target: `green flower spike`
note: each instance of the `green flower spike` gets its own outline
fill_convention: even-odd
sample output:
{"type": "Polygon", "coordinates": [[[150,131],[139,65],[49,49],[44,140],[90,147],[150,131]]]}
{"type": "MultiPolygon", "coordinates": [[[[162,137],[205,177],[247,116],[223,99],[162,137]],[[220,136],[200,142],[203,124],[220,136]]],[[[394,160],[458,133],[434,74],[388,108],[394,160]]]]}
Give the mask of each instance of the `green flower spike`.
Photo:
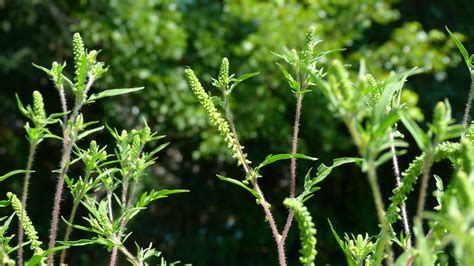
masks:
{"type": "Polygon", "coordinates": [[[315,236],[316,232],[315,226],[313,222],[309,212],[302,202],[294,198],[288,198],[283,201],[285,206],[294,211],[294,213],[300,232],[300,238],[302,245],[300,252],[301,254],[300,261],[303,265],[308,266],[314,266],[315,255],[317,255],[316,246],[317,241],[315,236]]]}
{"type": "Polygon", "coordinates": [[[10,199],[14,212],[20,220],[22,216],[23,218],[23,223],[22,225],[25,231],[25,233],[28,238],[31,242],[30,246],[32,250],[33,250],[35,254],[40,254],[44,251],[40,248],[41,243],[43,242],[39,241],[38,234],[26,212],[25,212],[20,201],[14,193],[8,192],[6,196],[10,199]]]}
{"type": "MultiPolygon", "coordinates": [[[[223,118],[216,108],[211,98],[204,90],[200,82],[191,69],[185,69],[185,76],[191,89],[198,99],[200,103],[206,111],[209,117],[211,124],[216,127],[222,136],[225,136],[225,141],[230,149],[232,150],[233,157],[238,160],[238,165],[244,164],[241,157],[243,157],[248,165],[252,162],[246,159],[247,155],[245,153],[239,156],[239,148],[233,135],[230,130],[228,122],[223,118]]],[[[225,66],[220,68],[225,71],[225,66]]],[[[228,70],[228,64],[227,67],[228,70]]]]}

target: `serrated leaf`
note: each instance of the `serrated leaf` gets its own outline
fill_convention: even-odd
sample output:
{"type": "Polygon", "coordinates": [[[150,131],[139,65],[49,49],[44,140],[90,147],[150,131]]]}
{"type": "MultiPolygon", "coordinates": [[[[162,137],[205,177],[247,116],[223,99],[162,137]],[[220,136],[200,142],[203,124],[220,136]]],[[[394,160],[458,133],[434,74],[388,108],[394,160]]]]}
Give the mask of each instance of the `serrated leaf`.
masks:
{"type": "Polygon", "coordinates": [[[243,188],[252,194],[256,199],[260,199],[260,198],[257,192],[253,189],[244,184],[240,181],[235,179],[230,178],[219,175],[216,176],[221,180],[232,183],[233,184],[237,185],[243,188]]]}
{"type": "Polygon", "coordinates": [[[134,88],[126,88],[112,89],[103,91],[96,94],[91,94],[89,98],[87,99],[86,104],[89,104],[94,102],[99,99],[107,97],[118,96],[118,95],[127,94],[133,92],[134,92],[145,89],[143,88],[145,87],[138,87],[134,88]]]}
{"type": "Polygon", "coordinates": [[[273,154],[268,155],[265,159],[256,169],[259,169],[265,166],[273,163],[277,161],[289,159],[293,158],[310,160],[314,161],[318,159],[317,158],[308,156],[303,154],[298,154],[298,153],[293,156],[292,154],[281,154],[271,155],[273,154]]]}

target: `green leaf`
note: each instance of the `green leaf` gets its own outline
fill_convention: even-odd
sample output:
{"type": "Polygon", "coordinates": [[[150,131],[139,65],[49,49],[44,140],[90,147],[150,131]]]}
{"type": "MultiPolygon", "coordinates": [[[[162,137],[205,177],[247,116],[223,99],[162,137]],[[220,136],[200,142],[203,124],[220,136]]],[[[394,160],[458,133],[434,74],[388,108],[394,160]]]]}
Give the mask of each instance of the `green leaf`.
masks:
{"type": "Polygon", "coordinates": [[[303,154],[298,154],[298,153],[293,156],[292,154],[281,154],[271,155],[273,154],[268,155],[265,159],[256,169],[258,169],[262,168],[262,167],[273,163],[277,161],[289,159],[294,158],[310,160],[314,161],[318,159],[317,158],[308,156],[303,154]]]}
{"type": "Polygon", "coordinates": [[[373,136],[376,137],[385,134],[387,129],[391,127],[395,124],[396,124],[399,119],[399,117],[398,110],[393,110],[384,116],[381,122],[377,124],[374,130],[373,136]]]}
{"type": "MultiPolygon", "coordinates": [[[[14,175],[26,173],[28,171],[24,170],[14,170],[12,171],[11,171],[4,175],[0,176],[0,182],[1,182],[10,177],[14,175]]],[[[30,171],[30,173],[34,172],[35,171],[30,171]]]]}
{"type": "Polygon", "coordinates": [[[328,218],[328,222],[333,235],[336,240],[336,241],[342,250],[346,257],[346,258],[348,265],[353,266],[357,265],[356,264],[356,262],[351,258],[352,257],[347,255],[351,253],[350,252],[349,249],[348,251],[344,242],[339,236],[333,227],[333,226],[330,220],[328,218]]]}
{"type": "Polygon", "coordinates": [[[50,69],[48,69],[44,67],[37,65],[33,63],[31,64],[38,69],[42,70],[43,71],[48,74],[48,75],[52,77],[53,75],[53,74],[50,69]]]}
{"type": "Polygon", "coordinates": [[[106,90],[96,94],[91,94],[89,98],[87,99],[86,104],[89,104],[94,102],[98,99],[108,97],[116,96],[133,92],[134,92],[145,89],[143,88],[145,87],[138,87],[134,88],[123,88],[106,90]]]}
{"type": "Polygon", "coordinates": [[[100,127],[95,128],[85,131],[80,134],[79,133],[78,140],[80,140],[84,138],[93,133],[100,131],[104,129],[104,126],[100,126],[100,127]]]}
{"type": "Polygon", "coordinates": [[[173,190],[166,189],[162,189],[164,190],[157,191],[153,190],[149,192],[144,192],[136,206],[139,208],[145,207],[146,206],[153,201],[161,198],[165,198],[172,194],[189,192],[189,190],[181,189],[171,189],[173,190]]]}
{"type": "Polygon", "coordinates": [[[221,180],[232,183],[239,186],[243,188],[252,194],[255,198],[259,200],[260,198],[257,192],[253,189],[242,183],[242,182],[235,179],[230,178],[219,175],[216,176],[221,180]]]}
{"type": "Polygon", "coordinates": [[[404,125],[410,133],[415,140],[417,144],[422,151],[426,151],[428,149],[430,141],[427,135],[416,123],[413,119],[409,117],[409,115],[404,112],[400,112],[400,118],[404,125]]]}
{"type": "Polygon", "coordinates": [[[341,165],[351,163],[361,162],[362,160],[361,158],[349,157],[341,157],[343,158],[338,158],[333,160],[333,164],[329,167],[325,166],[327,165],[321,164],[318,168],[318,170],[316,176],[313,180],[313,185],[318,183],[322,181],[330,174],[333,169],[341,165]]]}
{"type": "Polygon", "coordinates": [[[454,41],[460,52],[470,72],[471,68],[472,57],[469,57],[469,55],[463,44],[460,41],[448,28],[446,25],[446,29],[450,35],[451,39],[454,41]]]}
{"type": "Polygon", "coordinates": [[[236,86],[237,88],[237,85],[245,80],[260,74],[260,72],[251,72],[253,73],[248,73],[240,76],[234,79],[233,78],[234,82],[231,86],[229,90],[230,91],[229,94],[236,86]]]}
{"type": "Polygon", "coordinates": [[[285,67],[280,64],[277,62],[275,62],[280,70],[288,81],[290,86],[293,90],[298,90],[300,86],[298,82],[293,78],[291,74],[289,74],[285,67]]]}
{"type": "Polygon", "coordinates": [[[23,115],[29,118],[30,118],[29,111],[25,108],[20,99],[18,95],[16,94],[15,94],[17,102],[18,108],[23,115]]]}

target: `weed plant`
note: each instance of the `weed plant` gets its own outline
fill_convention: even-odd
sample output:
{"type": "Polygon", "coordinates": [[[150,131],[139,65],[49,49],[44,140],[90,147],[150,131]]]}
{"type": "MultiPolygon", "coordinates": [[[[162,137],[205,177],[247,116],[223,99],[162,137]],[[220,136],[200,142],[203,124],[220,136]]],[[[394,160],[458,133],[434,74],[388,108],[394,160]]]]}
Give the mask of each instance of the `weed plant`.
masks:
{"type": "MultiPolygon", "coordinates": [[[[274,239],[280,265],[287,265],[288,261],[285,251],[289,232],[295,219],[300,235],[300,264],[315,265],[317,261],[317,229],[306,206],[335,168],[351,163],[355,164],[366,174],[381,232],[374,235],[365,233],[340,236],[329,220],[330,228],[349,265],[424,265],[445,264],[452,258],[458,265],[474,265],[474,124],[470,119],[471,104],[474,93],[474,84],[470,90],[462,123],[456,123],[448,100],[441,101],[435,106],[431,121],[426,126],[420,125],[416,118],[416,107],[403,101],[404,85],[408,78],[423,71],[414,69],[377,78],[368,73],[363,63],[357,76],[352,76],[343,62],[330,59],[332,50],[316,53],[317,41],[313,28],[308,28],[301,50],[287,49],[275,54],[280,61],[275,64],[288,82],[289,92],[295,101],[295,113],[291,146],[288,153],[269,155],[259,164],[250,161],[239,136],[232,112],[232,97],[240,83],[260,73],[256,72],[239,76],[231,74],[229,60],[223,57],[218,74],[212,83],[220,93],[220,97],[213,96],[205,90],[191,68],[185,69],[185,76],[191,89],[243,172],[242,177],[236,178],[217,175],[219,179],[236,185],[248,192],[262,210],[274,239]],[[330,166],[320,163],[315,171],[307,170],[302,185],[297,182],[297,160],[317,161],[315,157],[298,153],[298,139],[304,98],[324,95],[332,115],[344,123],[359,153],[353,157],[335,158],[330,166]],[[289,159],[290,167],[288,196],[281,202],[288,210],[285,221],[276,221],[275,210],[265,196],[260,184],[263,167],[289,159]],[[379,166],[392,163],[396,186],[390,196],[382,194],[379,184],[380,173],[379,166]],[[397,158],[409,147],[408,134],[415,142],[421,152],[404,171],[400,171],[397,158]],[[449,180],[432,173],[432,165],[443,160],[449,160],[453,170],[449,183],[445,186],[442,180],[449,180]],[[407,212],[405,203],[419,178],[420,184],[416,214],[411,215],[407,212]],[[433,194],[439,204],[432,210],[426,210],[425,201],[430,192],[430,182],[436,185],[433,194]],[[398,221],[402,223],[401,230],[396,229],[398,221]]],[[[136,246],[136,252],[132,252],[126,244],[131,234],[127,228],[130,222],[152,202],[176,193],[189,192],[182,189],[170,189],[152,190],[139,193],[138,187],[149,167],[155,163],[158,154],[168,143],[157,144],[165,137],[151,131],[145,122],[141,129],[121,130],[93,121],[87,122],[80,111],[102,98],[140,91],[143,87],[114,89],[94,93],[93,83],[104,76],[108,69],[103,62],[97,61],[98,51],[86,50],[79,34],[73,36],[74,76],[71,80],[63,72],[67,64],[54,62],[50,69],[35,65],[49,76],[56,88],[62,108],[61,112],[47,115],[40,91],[33,91],[33,104],[25,106],[17,96],[18,106],[22,114],[30,120],[25,126],[29,149],[25,169],[11,171],[0,177],[0,182],[14,175],[23,175],[24,179],[21,196],[9,191],[0,205],[3,209],[11,207],[11,215],[0,218],[0,260],[3,265],[50,265],[67,263],[67,249],[88,245],[101,245],[110,252],[110,265],[117,265],[117,255],[121,254],[133,265],[148,265],[152,257],[161,258],[160,265],[168,264],[151,244],[146,247],[136,246]],[[42,142],[49,138],[62,142],[62,151],[58,169],[53,172],[57,179],[48,246],[43,244],[27,211],[29,180],[35,177],[34,157],[42,142]],[[93,140],[84,141],[106,128],[116,142],[113,151],[93,140]],[[64,187],[73,199],[69,217],[59,220],[64,187]],[[74,230],[86,231],[91,236],[86,239],[74,239],[74,230]],[[17,218],[19,226],[16,237],[9,231],[13,220],[17,218]],[[79,207],[87,211],[87,215],[76,217],[79,207]],[[71,165],[80,165],[83,171],[70,171],[71,165]],[[59,135],[52,133],[59,124],[61,131],[59,135]],[[54,261],[57,253],[61,253],[58,261],[54,261]]],[[[474,56],[469,54],[456,36],[448,30],[464,59],[472,78],[474,56]]]]}

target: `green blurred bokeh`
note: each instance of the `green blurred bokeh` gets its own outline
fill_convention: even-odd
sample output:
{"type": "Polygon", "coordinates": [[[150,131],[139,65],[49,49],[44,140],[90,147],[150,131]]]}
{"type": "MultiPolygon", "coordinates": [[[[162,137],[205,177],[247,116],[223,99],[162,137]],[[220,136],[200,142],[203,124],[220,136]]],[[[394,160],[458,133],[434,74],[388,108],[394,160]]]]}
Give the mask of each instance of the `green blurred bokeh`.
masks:
{"type": "MultiPolygon", "coordinates": [[[[25,121],[16,108],[15,92],[28,103],[35,88],[45,96],[48,113],[59,111],[59,102],[53,86],[46,76],[32,66],[31,62],[49,67],[52,61],[69,61],[67,71],[71,72],[71,37],[74,32],[81,32],[89,49],[101,49],[100,59],[110,66],[109,73],[92,89],[145,86],[145,90],[139,93],[103,101],[83,110],[89,120],[98,120],[114,127],[129,129],[143,124],[142,119],[171,142],[144,184],[147,188],[174,187],[190,189],[191,193],[175,196],[156,203],[131,226],[133,239],[143,246],[152,241],[167,258],[197,265],[275,265],[277,259],[272,237],[261,210],[249,196],[230,184],[218,182],[216,173],[238,178],[242,177],[242,171],[236,167],[216,131],[210,128],[207,119],[184,80],[183,69],[192,67],[210,92],[218,93],[210,87],[211,77],[216,75],[221,58],[226,55],[231,61],[231,72],[241,74],[260,70],[260,75],[242,84],[234,95],[233,109],[239,133],[252,161],[260,161],[268,154],[290,152],[294,98],[275,64],[276,56],[270,53],[300,46],[307,26],[315,26],[317,35],[323,42],[316,48],[322,50],[347,48],[342,52],[331,55],[325,60],[342,59],[356,74],[363,60],[368,71],[381,80],[390,72],[419,66],[427,69],[426,73],[410,79],[407,88],[413,91],[411,101],[417,98],[421,109],[427,117],[437,101],[448,98],[453,106],[455,117],[460,118],[468,90],[468,76],[460,61],[457,51],[444,30],[445,25],[454,31],[464,33],[467,50],[474,50],[472,18],[474,7],[470,0],[412,0],[228,1],[182,0],[76,1],[2,0],[0,6],[0,173],[24,167],[27,149],[23,128],[25,121]]],[[[372,198],[365,178],[356,166],[345,166],[331,176],[308,204],[318,229],[318,264],[343,265],[345,260],[329,230],[327,219],[331,220],[338,231],[351,233],[378,232],[372,198]]],[[[329,113],[325,101],[316,89],[304,99],[300,152],[320,158],[319,162],[329,163],[335,157],[355,155],[356,151],[342,125],[329,113]]],[[[32,179],[29,211],[43,239],[47,238],[55,177],[50,171],[58,166],[60,143],[49,141],[41,145],[36,160],[36,172],[32,179]]],[[[288,190],[289,165],[282,163],[267,169],[261,182],[265,193],[272,203],[281,228],[287,211],[280,204],[288,190]]],[[[91,246],[71,250],[71,265],[107,264],[106,251],[91,246]]],[[[297,231],[294,227],[290,233],[287,249],[290,265],[296,265],[299,247],[297,231]]],[[[395,184],[388,164],[381,169],[380,180],[385,201],[395,184]]],[[[15,178],[2,183],[1,193],[20,190],[21,178],[15,178]]],[[[301,161],[298,176],[299,186],[308,168],[318,166],[301,161]]],[[[402,169],[418,153],[415,149],[401,158],[402,169]]],[[[105,132],[93,136],[111,147],[111,137],[105,132]]],[[[70,201],[66,198],[63,203],[65,215],[70,201]]],[[[413,213],[412,202],[409,198],[408,211],[413,213]]],[[[87,237],[76,232],[72,238],[87,237]]],[[[79,175],[80,171],[72,169],[71,175],[79,175]]]]}

